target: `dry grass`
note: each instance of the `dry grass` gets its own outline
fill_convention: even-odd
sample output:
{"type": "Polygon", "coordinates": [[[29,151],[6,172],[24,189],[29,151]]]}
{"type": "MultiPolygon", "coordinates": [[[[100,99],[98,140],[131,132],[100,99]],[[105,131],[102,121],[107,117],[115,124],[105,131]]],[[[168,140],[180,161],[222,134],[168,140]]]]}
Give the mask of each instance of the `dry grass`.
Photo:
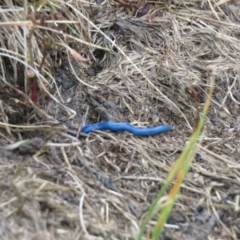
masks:
{"type": "MultiPolygon", "coordinates": [[[[90,1],[59,1],[49,2],[39,1],[36,5],[18,0],[1,2],[0,15],[0,146],[0,208],[1,214],[0,239],[134,239],[137,235],[142,218],[159,190],[172,165],[176,161],[191,133],[206,96],[212,73],[216,78],[215,92],[196,156],[161,239],[239,239],[240,183],[240,139],[239,129],[240,123],[240,39],[240,3],[225,0],[213,1],[189,1],[181,0],[156,2],[150,0],[150,12],[141,18],[134,17],[133,12],[112,1],[105,1],[100,4],[90,1]],[[105,120],[128,121],[139,126],[148,126],[166,123],[175,128],[172,132],[142,139],[125,132],[119,133],[106,132],[96,133],[77,139],[69,136],[64,122],[72,120],[75,132],[86,124],[105,120]],[[38,78],[37,102],[30,100],[33,79],[38,78]]],[[[148,225],[151,231],[156,218],[148,225]]]]}

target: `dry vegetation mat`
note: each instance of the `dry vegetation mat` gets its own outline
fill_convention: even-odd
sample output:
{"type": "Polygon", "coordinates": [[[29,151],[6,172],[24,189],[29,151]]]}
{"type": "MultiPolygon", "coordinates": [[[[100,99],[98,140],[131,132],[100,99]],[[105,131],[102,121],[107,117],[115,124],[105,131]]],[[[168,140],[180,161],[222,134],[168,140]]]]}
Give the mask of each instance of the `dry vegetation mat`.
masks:
{"type": "MultiPolygon", "coordinates": [[[[183,0],[147,1],[99,0],[46,1],[42,0],[32,2],[18,1],[0,1],[0,214],[0,239],[130,239],[136,238],[145,215],[163,184],[170,170],[185,147],[202,112],[212,77],[216,80],[210,108],[199,140],[195,156],[164,230],[160,239],[240,239],[240,80],[240,1],[215,0],[189,1],[183,0]],[[139,127],[155,126],[167,123],[174,129],[170,132],[148,137],[138,137],[126,132],[95,132],[76,138],[70,135],[66,123],[71,124],[71,131],[78,134],[84,125],[102,121],[128,122],[139,127]]],[[[148,239],[159,215],[157,213],[148,224],[144,236],[148,239]]]]}

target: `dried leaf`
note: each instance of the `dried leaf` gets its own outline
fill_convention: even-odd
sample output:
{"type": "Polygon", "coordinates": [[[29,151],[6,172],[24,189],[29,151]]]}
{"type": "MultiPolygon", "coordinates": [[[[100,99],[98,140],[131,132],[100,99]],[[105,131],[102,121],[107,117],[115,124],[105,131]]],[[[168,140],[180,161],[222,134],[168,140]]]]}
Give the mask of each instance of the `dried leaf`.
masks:
{"type": "Polygon", "coordinates": [[[149,4],[145,4],[145,5],[137,10],[137,16],[140,17],[141,17],[147,14],[149,10],[150,9],[149,4]]]}
{"type": "Polygon", "coordinates": [[[29,77],[30,79],[35,77],[36,75],[34,71],[30,69],[27,69],[25,72],[25,73],[28,79],[29,77]]]}
{"type": "Polygon", "coordinates": [[[85,58],[83,57],[77,52],[73,49],[69,47],[68,48],[69,50],[71,55],[72,55],[75,60],[84,62],[88,62],[91,60],[89,58],[85,58]]]}

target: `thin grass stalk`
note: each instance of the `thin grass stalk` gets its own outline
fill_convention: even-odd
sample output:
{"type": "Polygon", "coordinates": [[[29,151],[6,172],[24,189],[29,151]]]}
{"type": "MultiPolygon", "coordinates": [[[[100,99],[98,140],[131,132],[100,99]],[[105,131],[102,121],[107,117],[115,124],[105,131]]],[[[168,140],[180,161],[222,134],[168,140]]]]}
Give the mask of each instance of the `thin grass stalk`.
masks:
{"type": "Polygon", "coordinates": [[[168,193],[168,198],[167,202],[164,206],[155,226],[153,231],[152,240],[158,239],[162,232],[163,228],[169,217],[178,193],[189,169],[192,161],[194,157],[197,143],[202,130],[207,113],[211,102],[213,91],[214,80],[214,76],[212,76],[210,88],[209,92],[207,96],[207,99],[204,106],[203,113],[188,143],[184,149],[183,152],[170,171],[168,176],[163,186],[159,192],[157,196],[153,202],[144,220],[137,239],[141,240],[145,230],[147,224],[153,216],[156,211],[157,205],[160,199],[163,197],[166,190],[172,182],[175,177],[176,181],[169,194],[168,193]]]}

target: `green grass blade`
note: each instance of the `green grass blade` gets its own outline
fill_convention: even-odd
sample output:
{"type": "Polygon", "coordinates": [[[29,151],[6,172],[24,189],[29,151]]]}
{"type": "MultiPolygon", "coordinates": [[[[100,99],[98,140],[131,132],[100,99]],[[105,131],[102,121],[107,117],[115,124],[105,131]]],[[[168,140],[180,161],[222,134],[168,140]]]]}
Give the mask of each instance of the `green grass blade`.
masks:
{"type": "Polygon", "coordinates": [[[142,238],[147,224],[156,212],[159,200],[163,197],[167,189],[174,179],[176,178],[176,181],[170,192],[168,196],[167,202],[165,203],[160,215],[154,228],[152,236],[152,240],[157,240],[161,234],[162,230],[163,230],[164,226],[168,219],[174,204],[176,198],[179,191],[180,191],[181,185],[184,180],[189,169],[192,161],[195,155],[195,151],[198,140],[202,130],[207,113],[210,105],[213,92],[214,76],[212,79],[210,90],[208,95],[204,106],[203,113],[188,143],[185,147],[181,155],[174,165],[169,173],[167,178],[164,184],[154,200],[149,210],[146,215],[145,219],[144,219],[137,238],[139,240],[143,239],[142,238]]]}

